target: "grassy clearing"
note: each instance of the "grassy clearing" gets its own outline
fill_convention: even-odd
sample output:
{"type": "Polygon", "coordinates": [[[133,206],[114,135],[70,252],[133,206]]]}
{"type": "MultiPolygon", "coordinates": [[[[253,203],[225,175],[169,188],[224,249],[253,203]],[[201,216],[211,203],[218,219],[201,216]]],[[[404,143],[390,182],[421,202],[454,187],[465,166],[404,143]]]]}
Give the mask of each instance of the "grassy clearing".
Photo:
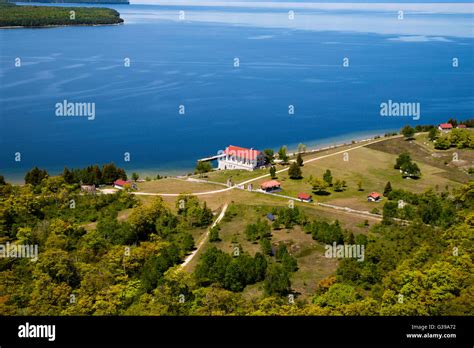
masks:
{"type": "MultiPolygon", "coordinates": [[[[393,139],[367,146],[368,148],[398,156],[402,151],[407,151],[415,162],[425,164],[440,169],[436,176],[452,181],[465,184],[468,180],[472,180],[472,175],[467,174],[467,168],[474,166],[474,151],[471,149],[460,149],[452,148],[448,150],[438,150],[434,149],[433,143],[428,140],[427,134],[423,133],[417,136],[415,140],[409,141],[402,139],[393,139]],[[459,161],[452,161],[455,152],[457,154],[459,161]]],[[[439,183],[434,182],[433,186],[439,183]]]]}
{"type": "MultiPolygon", "coordinates": [[[[443,189],[446,185],[457,186],[457,182],[450,180],[445,172],[452,169],[435,167],[420,161],[418,162],[423,176],[419,180],[407,179],[402,178],[399,171],[393,168],[397,155],[364,147],[348,152],[349,160],[344,162],[343,154],[333,156],[305,164],[302,168],[304,178],[300,180],[293,180],[289,178],[287,172],[279,173],[277,180],[281,182],[283,190],[281,194],[293,197],[297,196],[299,192],[312,193],[312,187],[308,180],[310,176],[321,178],[326,169],[330,169],[333,177],[333,182],[337,179],[346,180],[347,188],[340,193],[328,188],[329,195],[312,195],[316,201],[351,207],[355,209],[370,210],[382,204],[367,202],[367,194],[373,191],[383,192],[386,182],[390,181],[393,188],[401,188],[416,192],[422,192],[431,187],[437,186],[443,189]],[[359,192],[357,184],[361,180],[363,190],[359,192]]],[[[386,142],[398,142],[399,138],[386,142]]],[[[266,180],[262,179],[257,182],[258,185],[266,180]]]]}
{"type": "Polygon", "coordinates": [[[195,182],[174,178],[163,178],[165,179],[147,181],[139,183],[137,183],[138,188],[138,192],[157,193],[192,193],[210,191],[214,190],[218,190],[224,188],[223,186],[207,183],[203,183],[195,182]]]}

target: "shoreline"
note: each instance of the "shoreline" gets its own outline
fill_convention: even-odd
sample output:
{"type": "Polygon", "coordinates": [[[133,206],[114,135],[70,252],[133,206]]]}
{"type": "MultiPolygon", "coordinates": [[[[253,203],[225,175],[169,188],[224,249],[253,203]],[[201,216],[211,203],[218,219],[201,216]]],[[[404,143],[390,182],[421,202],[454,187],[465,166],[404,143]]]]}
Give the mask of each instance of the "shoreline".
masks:
{"type": "MultiPolygon", "coordinates": [[[[314,140],[308,144],[305,152],[302,152],[303,156],[323,151],[359,143],[380,138],[384,138],[386,133],[391,131],[387,131],[383,132],[361,132],[359,136],[352,134],[343,135],[336,137],[321,139],[321,144],[316,145],[314,140]]],[[[149,176],[154,180],[159,173],[162,177],[188,177],[189,172],[194,170],[194,165],[187,168],[177,168],[173,169],[171,166],[168,170],[161,170],[157,168],[150,167],[130,169],[124,168],[129,176],[134,172],[137,172],[140,176],[142,178],[149,176]]],[[[0,172],[0,175],[3,175],[8,183],[16,185],[24,185],[24,178],[26,171],[9,175],[8,172],[0,172]]],[[[289,157],[297,154],[296,148],[293,144],[287,147],[289,157]]],[[[53,176],[59,175],[62,171],[61,170],[53,174],[53,176]]],[[[46,167],[41,169],[45,169],[50,172],[46,167]]],[[[194,161],[198,161],[197,157],[194,161]]]]}
{"type": "Polygon", "coordinates": [[[101,24],[80,24],[60,25],[52,25],[32,26],[0,26],[0,29],[45,29],[49,28],[66,27],[86,26],[91,27],[102,26],[106,26],[123,25],[124,21],[119,23],[101,24]]]}

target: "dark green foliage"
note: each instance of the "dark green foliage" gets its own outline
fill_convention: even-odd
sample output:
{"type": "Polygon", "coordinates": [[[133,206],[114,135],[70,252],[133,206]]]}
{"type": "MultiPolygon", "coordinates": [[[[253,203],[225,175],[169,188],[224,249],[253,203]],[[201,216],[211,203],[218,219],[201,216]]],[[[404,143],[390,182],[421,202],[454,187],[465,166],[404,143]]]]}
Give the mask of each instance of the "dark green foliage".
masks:
{"type": "Polygon", "coordinates": [[[328,168],[323,175],[323,179],[327,184],[328,186],[332,186],[332,181],[333,179],[331,171],[328,168]]]}
{"type": "Polygon", "coordinates": [[[209,238],[210,242],[217,242],[221,240],[219,236],[219,233],[220,229],[219,225],[217,225],[213,227],[210,229],[209,235],[209,238]]]}
{"type": "Polygon", "coordinates": [[[309,223],[305,225],[305,232],[310,233],[314,239],[320,242],[327,244],[332,244],[334,241],[338,244],[343,243],[344,237],[342,229],[337,219],[333,224],[323,221],[314,221],[309,223]]]}
{"type": "Polygon", "coordinates": [[[303,160],[301,153],[298,153],[297,157],[296,162],[300,167],[303,166],[304,161],[303,160]]]}
{"type": "Polygon", "coordinates": [[[253,258],[245,253],[240,253],[239,256],[233,258],[229,255],[214,247],[210,247],[201,257],[195,272],[196,279],[202,284],[218,284],[227,289],[236,292],[242,291],[246,285],[255,283],[264,279],[267,266],[266,258],[261,253],[257,253],[253,258]]]}
{"type": "Polygon", "coordinates": [[[394,169],[400,169],[403,164],[411,162],[411,158],[409,154],[406,152],[404,152],[400,154],[396,160],[396,162],[394,166],[394,169]]]}
{"type": "Polygon", "coordinates": [[[289,277],[289,272],[280,264],[272,264],[268,267],[264,283],[264,288],[266,293],[270,295],[287,295],[290,291],[291,287],[291,283],[289,277]]]}
{"type": "Polygon", "coordinates": [[[266,164],[270,164],[273,163],[274,157],[274,151],[271,149],[265,149],[262,151],[265,158],[265,162],[266,164]]]}
{"type": "Polygon", "coordinates": [[[255,242],[260,239],[264,238],[271,237],[271,228],[269,224],[264,220],[259,219],[255,224],[250,224],[246,226],[245,230],[245,234],[246,238],[250,241],[255,242]]]}
{"type": "Polygon", "coordinates": [[[276,170],[275,166],[271,166],[270,169],[270,175],[272,179],[276,179],[276,170]]]}
{"type": "Polygon", "coordinates": [[[300,167],[297,162],[293,162],[290,166],[288,172],[288,174],[291,179],[301,179],[302,177],[302,172],[300,167]]]}
{"type": "Polygon", "coordinates": [[[412,139],[415,134],[415,129],[408,125],[407,125],[401,129],[401,134],[403,134],[406,139],[412,139]]]}
{"type": "Polygon", "coordinates": [[[158,286],[162,281],[164,272],[170,267],[174,265],[180,261],[180,254],[179,249],[176,245],[172,244],[169,247],[165,248],[161,251],[159,255],[153,256],[148,258],[145,263],[142,270],[141,277],[142,286],[144,290],[148,292],[152,290],[158,286]]]}
{"type": "Polygon", "coordinates": [[[187,222],[192,226],[198,227],[202,227],[210,225],[212,223],[213,217],[212,211],[208,208],[206,202],[201,205],[197,197],[188,195],[182,195],[177,198],[176,206],[178,209],[178,214],[186,218],[187,222]]]}
{"type": "Polygon", "coordinates": [[[386,183],[383,194],[386,198],[392,191],[392,187],[390,181],[386,183]]]}
{"type": "Polygon", "coordinates": [[[82,168],[69,170],[66,166],[63,171],[62,178],[63,176],[65,182],[69,184],[85,184],[92,185],[111,184],[118,179],[127,180],[127,175],[124,169],[116,167],[114,163],[110,163],[108,164],[104,164],[101,170],[98,164],[82,168]]]}
{"type": "Polygon", "coordinates": [[[205,173],[212,171],[212,165],[210,162],[198,161],[195,169],[195,173],[198,174],[202,175],[205,173]]]}
{"type": "Polygon", "coordinates": [[[46,170],[42,170],[37,167],[34,167],[33,169],[26,173],[24,180],[25,180],[25,184],[30,184],[34,186],[40,185],[43,179],[47,178],[48,177],[48,173],[46,170]]]}
{"type": "Polygon", "coordinates": [[[9,26],[19,26],[36,27],[58,25],[82,25],[105,24],[113,24],[122,23],[124,19],[120,19],[120,15],[116,10],[105,8],[79,7],[65,7],[43,6],[16,6],[0,4],[0,27],[9,26]],[[70,11],[75,11],[75,18],[71,19],[70,11]]]}
{"type": "Polygon", "coordinates": [[[275,256],[277,260],[277,261],[281,262],[282,265],[287,272],[293,272],[297,270],[298,269],[297,262],[296,258],[295,258],[289,254],[287,247],[284,243],[280,243],[277,248],[275,256]]]}
{"type": "Polygon", "coordinates": [[[263,254],[266,255],[270,256],[272,253],[272,248],[271,241],[267,238],[261,238],[259,242],[263,254]]]}

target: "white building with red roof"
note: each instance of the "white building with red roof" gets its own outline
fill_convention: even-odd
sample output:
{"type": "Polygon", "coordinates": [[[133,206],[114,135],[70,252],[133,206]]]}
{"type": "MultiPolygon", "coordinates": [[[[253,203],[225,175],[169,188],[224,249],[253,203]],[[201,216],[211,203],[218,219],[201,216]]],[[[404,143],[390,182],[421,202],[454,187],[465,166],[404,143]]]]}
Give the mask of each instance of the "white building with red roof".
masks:
{"type": "Polygon", "coordinates": [[[448,131],[452,129],[453,129],[453,127],[451,123],[443,123],[439,125],[438,128],[441,131],[448,131]]]}
{"type": "Polygon", "coordinates": [[[252,171],[261,167],[265,166],[265,158],[262,152],[251,148],[250,149],[231,145],[229,145],[218,159],[218,169],[222,170],[235,169],[240,169],[252,171]]]}

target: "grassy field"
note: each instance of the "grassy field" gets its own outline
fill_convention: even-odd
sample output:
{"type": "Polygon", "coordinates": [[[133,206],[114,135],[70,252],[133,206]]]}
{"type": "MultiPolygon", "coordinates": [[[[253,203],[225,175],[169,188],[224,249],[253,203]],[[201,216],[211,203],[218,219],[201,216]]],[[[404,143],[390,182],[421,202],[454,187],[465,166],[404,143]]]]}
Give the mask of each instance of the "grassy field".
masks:
{"type": "MultiPolygon", "coordinates": [[[[324,257],[324,246],[313,240],[311,236],[305,233],[299,225],[291,229],[272,230],[272,244],[276,246],[281,242],[286,244],[291,254],[297,258],[299,267],[298,271],[292,274],[292,288],[303,297],[314,292],[319,281],[335,272],[337,261],[332,259],[328,259],[324,257]]],[[[232,252],[234,247],[239,246],[245,251],[252,255],[261,250],[260,244],[246,241],[244,230],[249,223],[255,222],[259,219],[265,219],[266,214],[271,211],[273,205],[248,205],[236,204],[235,209],[239,214],[229,219],[225,218],[220,224],[221,229],[219,233],[221,241],[213,243],[207,243],[203,248],[199,254],[203,252],[212,245],[228,253],[232,252]]],[[[244,293],[248,297],[257,296],[262,290],[262,284],[255,284],[247,288],[244,293]]],[[[196,266],[199,256],[198,254],[195,259],[189,264],[187,270],[192,271],[196,266]]],[[[343,221],[342,225],[346,227],[343,221]]],[[[279,206],[284,207],[280,203],[279,206]]]]}
{"type": "Polygon", "coordinates": [[[192,193],[209,191],[218,190],[225,188],[224,186],[214,184],[189,181],[181,179],[173,178],[163,178],[165,179],[154,180],[137,183],[138,192],[157,193],[192,193]]]}
{"type": "MultiPolygon", "coordinates": [[[[415,142],[408,142],[400,138],[397,138],[371,145],[348,152],[348,161],[344,160],[343,154],[325,158],[306,164],[302,167],[303,179],[299,180],[290,179],[287,172],[279,173],[277,179],[282,185],[282,195],[296,197],[300,192],[311,193],[313,188],[307,179],[311,176],[321,178],[326,169],[330,169],[333,177],[333,183],[336,179],[345,180],[348,188],[341,192],[336,192],[331,188],[327,188],[328,195],[317,195],[313,193],[313,198],[317,201],[369,211],[375,207],[381,208],[382,204],[367,202],[367,194],[373,191],[382,193],[386,184],[389,180],[393,188],[400,188],[415,192],[422,192],[429,188],[434,187],[444,190],[445,186],[454,187],[459,185],[469,179],[469,175],[453,166],[445,165],[442,159],[433,157],[429,151],[423,155],[425,149],[415,142]],[[420,179],[403,179],[399,171],[393,168],[396,159],[401,150],[406,148],[421,169],[422,175],[420,179]],[[361,181],[363,190],[359,191],[357,184],[361,181]]],[[[460,157],[472,156],[472,151],[467,150],[462,152],[459,149],[460,157]]],[[[268,179],[262,179],[257,182],[258,185],[268,179]]]]}

